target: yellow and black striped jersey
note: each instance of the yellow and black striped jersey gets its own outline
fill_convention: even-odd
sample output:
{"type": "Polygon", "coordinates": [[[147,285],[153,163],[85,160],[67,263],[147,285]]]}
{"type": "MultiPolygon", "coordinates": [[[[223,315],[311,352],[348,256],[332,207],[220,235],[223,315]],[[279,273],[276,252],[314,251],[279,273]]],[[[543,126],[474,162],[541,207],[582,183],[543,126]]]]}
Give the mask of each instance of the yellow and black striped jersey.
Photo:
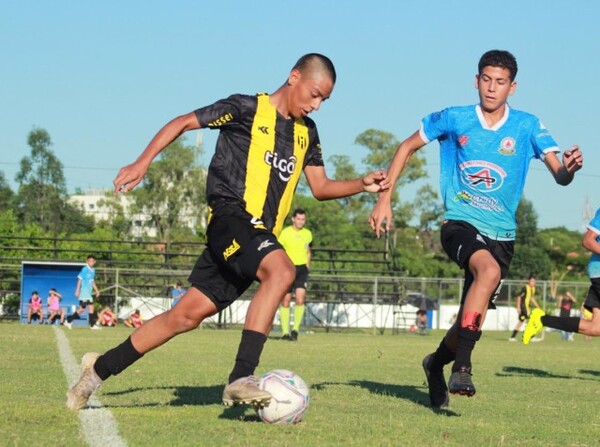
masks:
{"type": "Polygon", "coordinates": [[[194,112],[202,128],[218,128],[220,132],[216,145],[216,149],[209,166],[207,181],[207,202],[213,212],[221,205],[240,205],[247,213],[261,221],[267,229],[278,235],[282,228],[304,166],[323,166],[323,162],[319,138],[315,123],[308,117],[300,119],[285,119],[269,101],[269,94],[260,94],[253,96],[236,94],[194,112]]]}

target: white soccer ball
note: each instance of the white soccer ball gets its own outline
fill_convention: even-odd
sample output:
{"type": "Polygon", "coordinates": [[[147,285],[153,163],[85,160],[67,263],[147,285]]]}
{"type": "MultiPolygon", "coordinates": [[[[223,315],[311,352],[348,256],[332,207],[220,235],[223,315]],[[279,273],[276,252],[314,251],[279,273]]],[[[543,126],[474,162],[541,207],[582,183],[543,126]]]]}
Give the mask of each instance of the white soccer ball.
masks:
{"type": "Polygon", "coordinates": [[[260,377],[260,388],[269,392],[273,395],[269,405],[258,410],[259,417],[265,422],[273,424],[295,424],[301,421],[309,405],[309,391],[307,385],[301,377],[292,371],[281,369],[269,371],[260,377]]]}

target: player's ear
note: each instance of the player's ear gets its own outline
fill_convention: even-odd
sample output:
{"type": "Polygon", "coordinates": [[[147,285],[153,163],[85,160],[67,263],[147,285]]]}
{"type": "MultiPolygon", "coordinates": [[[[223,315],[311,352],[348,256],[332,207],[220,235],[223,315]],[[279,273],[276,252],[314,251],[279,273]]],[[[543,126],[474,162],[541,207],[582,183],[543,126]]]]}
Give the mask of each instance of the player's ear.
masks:
{"type": "Polygon", "coordinates": [[[293,69],[288,77],[288,81],[287,84],[292,86],[296,84],[299,80],[301,78],[301,74],[299,70],[297,69],[293,69]]]}
{"type": "Polygon", "coordinates": [[[509,95],[510,96],[512,96],[515,92],[517,88],[517,82],[515,81],[514,80],[511,84],[509,95]]]}

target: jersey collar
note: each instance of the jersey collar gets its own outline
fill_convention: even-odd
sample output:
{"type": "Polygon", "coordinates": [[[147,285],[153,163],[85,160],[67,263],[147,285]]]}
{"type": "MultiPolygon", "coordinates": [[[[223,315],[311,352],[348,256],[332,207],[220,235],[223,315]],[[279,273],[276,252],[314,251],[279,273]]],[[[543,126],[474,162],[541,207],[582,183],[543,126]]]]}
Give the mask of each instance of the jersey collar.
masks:
{"type": "Polygon", "coordinates": [[[501,120],[492,127],[489,127],[483,115],[483,113],[479,104],[475,105],[477,116],[481,125],[483,129],[495,131],[499,130],[504,124],[508,120],[509,112],[510,107],[506,103],[505,112],[501,120]]]}

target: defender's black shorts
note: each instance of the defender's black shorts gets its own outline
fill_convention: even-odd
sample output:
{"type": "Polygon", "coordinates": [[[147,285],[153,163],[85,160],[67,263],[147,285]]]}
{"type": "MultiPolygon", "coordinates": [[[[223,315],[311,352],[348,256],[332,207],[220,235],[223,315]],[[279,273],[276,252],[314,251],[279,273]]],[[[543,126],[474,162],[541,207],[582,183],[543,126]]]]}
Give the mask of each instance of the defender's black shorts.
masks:
{"type": "Polygon", "coordinates": [[[273,234],[267,230],[261,222],[238,207],[225,206],[213,211],[213,215],[207,230],[207,247],[197,261],[188,279],[193,286],[208,296],[220,311],[234,302],[252,283],[255,279],[259,264],[266,255],[277,249],[283,249],[273,234]]]}
{"type": "Polygon", "coordinates": [[[528,315],[526,309],[522,310],[519,316],[519,320],[522,322],[523,322],[529,319],[529,313],[528,315]]]}
{"type": "Polygon", "coordinates": [[[296,274],[295,279],[289,291],[290,293],[297,289],[307,289],[307,283],[309,274],[309,270],[305,263],[302,265],[295,265],[296,270],[296,274]]]}
{"type": "MultiPolygon", "coordinates": [[[[461,300],[461,304],[463,303],[467,292],[474,279],[468,267],[469,260],[473,253],[479,250],[487,250],[499,264],[501,271],[501,280],[507,277],[514,250],[514,241],[500,241],[491,239],[483,235],[472,225],[464,221],[454,220],[449,220],[444,222],[441,228],[441,242],[445,251],[452,260],[465,270],[465,283],[461,300]]],[[[490,299],[489,308],[494,310],[495,306],[493,303],[500,289],[501,282],[496,291],[490,299]]]]}
{"type": "Polygon", "coordinates": [[[591,282],[591,286],[590,287],[585,301],[584,306],[589,312],[593,312],[593,308],[600,308],[600,278],[590,278],[591,282]]]}
{"type": "Polygon", "coordinates": [[[88,299],[90,300],[79,300],[79,307],[84,308],[88,306],[89,305],[93,305],[93,299],[88,299]]]}

